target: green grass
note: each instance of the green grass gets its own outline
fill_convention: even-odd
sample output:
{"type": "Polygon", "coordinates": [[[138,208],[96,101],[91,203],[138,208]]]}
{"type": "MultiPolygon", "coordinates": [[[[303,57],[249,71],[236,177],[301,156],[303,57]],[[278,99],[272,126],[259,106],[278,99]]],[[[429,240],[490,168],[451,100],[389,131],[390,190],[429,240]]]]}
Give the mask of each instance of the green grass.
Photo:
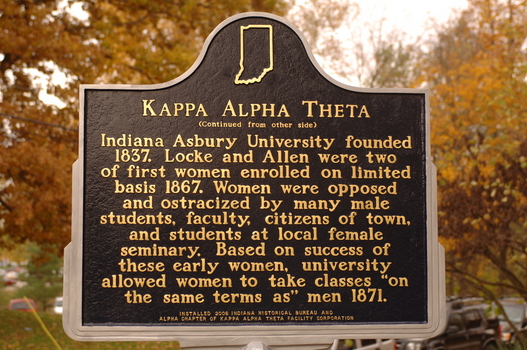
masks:
{"type": "MultiPolygon", "coordinates": [[[[13,298],[14,296],[14,291],[11,290],[11,291],[5,288],[0,288],[0,309],[4,309],[7,308],[9,300],[13,298]]],[[[2,282],[1,280],[0,278],[0,282],[2,282]]]]}
{"type": "MultiPolygon", "coordinates": [[[[2,309],[0,312],[0,349],[4,350],[11,349],[16,350],[20,349],[49,350],[54,350],[58,349],[47,335],[33,314],[19,311],[13,311],[2,309]]],[[[160,350],[181,350],[177,342],[80,342],[73,340],[66,335],[62,327],[62,319],[61,315],[39,312],[39,315],[49,332],[60,346],[64,350],[72,349],[79,350],[137,350],[141,349],[160,350]]]]}
{"type": "MultiPolygon", "coordinates": [[[[36,317],[31,313],[7,310],[8,301],[12,296],[12,292],[0,288],[0,350],[58,350],[58,349],[42,328],[36,317]]],[[[66,335],[62,326],[62,316],[46,312],[39,312],[38,314],[49,332],[60,346],[61,350],[137,350],[141,349],[156,350],[181,350],[178,343],[174,341],[169,342],[80,342],[73,340],[66,335]]]]}

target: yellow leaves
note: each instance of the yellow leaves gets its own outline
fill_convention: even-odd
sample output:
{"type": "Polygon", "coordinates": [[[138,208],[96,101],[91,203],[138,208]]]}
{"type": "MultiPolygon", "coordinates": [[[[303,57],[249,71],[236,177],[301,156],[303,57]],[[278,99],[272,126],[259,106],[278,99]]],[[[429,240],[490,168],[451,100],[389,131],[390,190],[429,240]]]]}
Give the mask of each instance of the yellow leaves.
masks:
{"type": "Polygon", "coordinates": [[[156,0],[141,0],[127,1],[124,7],[122,0],[89,1],[90,23],[91,34],[96,38],[104,52],[104,56],[109,58],[101,68],[97,82],[106,83],[146,84],[166,82],[173,79],[185,72],[194,62],[198,55],[206,38],[219,23],[228,17],[237,13],[249,11],[261,11],[281,14],[284,8],[285,1],[255,1],[241,0],[237,1],[211,0],[204,7],[202,1],[193,0],[180,2],[156,0]]]}
{"type": "Polygon", "coordinates": [[[527,168],[527,159],[523,156],[522,155],[519,159],[520,165],[522,169],[523,169],[527,168]]]}
{"type": "Polygon", "coordinates": [[[519,42],[523,43],[527,33],[526,8],[518,2],[480,0],[471,2],[468,10],[444,29],[422,64],[424,68],[421,80],[426,81],[431,89],[431,123],[432,151],[438,171],[439,191],[439,227],[441,238],[450,257],[457,261],[466,257],[467,269],[474,268],[474,274],[487,274],[498,260],[488,258],[495,254],[500,256],[500,265],[496,269],[502,271],[508,263],[516,262],[525,264],[525,254],[515,254],[519,246],[527,249],[527,242],[525,238],[527,203],[527,145],[525,140],[527,100],[527,60],[519,42]],[[467,256],[467,252],[490,259],[475,261],[467,256]],[[478,266],[485,266],[485,270],[477,270],[478,266]]]}
{"type": "MultiPolygon", "coordinates": [[[[277,0],[251,1],[247,0],[233,1],[221,0],[197,1],[132,0],[124,2],[120,0],[90,1],[80,0],[89,17],[88,21],[79,21],[57,10],[57,1],[0,1],[0,53],[2,57],[0,71],[0,111],[24,118],[70,127],[78,124],[78,84],[83,83],[157,83],[169,81],[184,72],[195,60],[203,42],[215,26],[230,15],[247,11],[262,11],[280,14],[285,8],[284,2],[277,0]],[[28,69],[37,69],[49,77],[52,73],[47,64],[57,67],[71,79],[71,87],[51,87],[68,106],[59,111],[44,105],[38,98],[38,92],[34,89],[28,69]]],[[[0,236],[7,231],[18,243],[29,238],[41,244],[56,244],[60,251],[69,242],[71,213],[71,165],[77,157],[77,135],[70,130],[21,121],[5,122],[2,116],[0,132],[0,180],[11,181],[14,185],[0,188],[0,197],[9,207],[0,203],[0,236]]]]}
{"type": "Polygon", "coordinates": [[[472,228],[476,230],[480,230],[485,229],[487,225],[492,224],[498,224],[500,221],[499,217],[495,216],[494,216],[490,213],[486,213],[481,217],[467,217],[462,221],[463,225],[468,225],[472,228]]]}
{"type": "MultiPolygon", "coordinates": [[[[432,105],[433,117],[432,121],[433,141],[440,145],[455,146],[458,150],[461,143],[474,156],[484,155],[487,161],[496,156],[497,152],[505,150],[509,153],[514,152],[514,147],[508,147],[518,141],[506,136],[510,130],[520,130],[525,124],[525,119],[516,117],[522,114],[518,104],[523,104],[523,111],[527,100],[523,97],[527,88],[524,79],[525,75],[514,77],[503,72],[511,72],[511,57],[503,57],[507,54],[515,55],[511,50],[495,49],[496,45],[485,47],[487,40],[484,33],[476,27],[470,35],[470,40],[475,41],[474,47],[465,47],[465,51],[455,50],[442,50],[439,57],[434,57],[424,69],[433,70],[434,64],[440,64],[441,69],[434,69],[443,73],[441,80],[438,76],[427,75],[432,88],[432,105]],[[476,132],[471,128],[478,125],[485,127],[486,132],[476,132]],[[518,79],[515,83],[511,83],[511,79],[518,79]]],[[[497,42],[504,43],[508,41],[505,37],[508,33],[494,33],[493,36],[502,35],[497,42]]],[[[469,35],[465,32],[454,32],[450,35],[469,35]]],[[[518,64],[525,64],[522,59],[518,64]]]]}
{"type": "Polygon", "coordinates": [[[439,241],[442,246],[448,251],[453,251],[456,246],[456,240],[451,238],[439,237],[439,241]]]}

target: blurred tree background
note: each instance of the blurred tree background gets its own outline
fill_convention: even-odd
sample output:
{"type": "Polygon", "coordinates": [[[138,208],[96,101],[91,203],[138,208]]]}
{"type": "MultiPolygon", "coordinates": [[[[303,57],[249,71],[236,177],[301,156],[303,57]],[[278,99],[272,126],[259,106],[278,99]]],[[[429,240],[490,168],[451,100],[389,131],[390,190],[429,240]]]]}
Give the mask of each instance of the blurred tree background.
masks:
{"type": "Polygon", "coordinates": [[[79,1],[33,0],[22,1],[10,0],[0,2],[0,121],[0,235],[8,235],[10,239],[1,240],[1,245],[10,247],[29,240],[60,256],[71,238],[71,166],[77,157],[78,135],[78,84],[109,83],[146,84],[170,81],[185,72],[195,61],[207,36],[221,21],[237,13],[251,11],[263,11],[284,14],[287,9],[287,4],[279,0],[195,1],[129,0],[79,1]],[[60,101],[58,106],[43,102],[42,93],[56,97],[60,101]],[[78,16],[71,10],[73,6],[82,7],[84,18],[78,16]]]}
{"type": "Polygon", "coordinates": [[[27,271],[20,278],[24,285],[15,290],[14,297],[22,298],[29,295],[37,304],[39,310],[49,310],[53,305],[52,303],[55,297],[62,295],[63,287],[62,259],[55,254],[41,249],[41,247],[33,243],[27,244],[27,259],[28,263],[25,267],[27,271]]]}
{"type": "Polygon", "coordinates": [[[451,292],[477,291],[488,297],[516,293],[527,299],[527,133],[527,7],[525,1],[472,0],[469,8],[441,29],[419,61],[419,84],[424,84],[431,89],[433,157],[438,169],[439,233],[447,252],[448,270],[452,279],[451,292]]]}
{"type": "Polygon", "coordinates": [[[527,2],[514,0],[469,0],[467,9],[456,14],[448,22],[437,27],[432,35],[409,43],[404,34],[395,31],[382,36],[377,27],[370,27],[371,54],[364,59],[364,50],[355,52],[355,61],[371,61],[366,70],[359,70],[364,85],[370,87],[423,87],[431,90],[431,134],[432,160],[437,167],[438,183],[438,226],[440,241],[446,249],[447,279],[447,294],[452,295],[479,295],[491,300],[506,295],[522,296],[527,300],[527,128],[527,2]]]}
{"type": "MultiPolygon", "coordinates": [[[[288,0],[209,0],[205,1],[119,0],[7,0],[0,3],[0,195],[0,248],[12,248],[21,243],[32,242],[45,251],[60,257],[71,236],[71,166],[77,157],[78,135],[78,85],[99,83],[149,84],[168,81],[184,73],[195,61],[207,36],[223,20],[235,14],[248,11],[263,11],[285,16],[300,28],[321,60],[327,61],[333,72],[364,87],[422,87],[431,89],[431,128],[432,156],[438,170],[439,234],[447,253],[448,294],[476,294],[490,297],[507,294],[527,295],[527,143],[526,139],[527,83],[527,2],[518,0],[469,0],[467,8],[436,28],[431,36],[410,40],[402,31],[383,32],[381,23],[370,23],[361,39],[345,28],[360,15],[360,9],[352,1],[326,0],[307,0],[296,6],[288,0]],[[82,16],[75,15],[71,8],[82,6],[82,16]],[[344,46],[351,44],[351,53],[344,52],[344,46]],[[45,102],[44,96],[52,97],[55,103],[45,102]]],[[[47,254],[37,254],[41,264],[53,261],[47,254]]]]}

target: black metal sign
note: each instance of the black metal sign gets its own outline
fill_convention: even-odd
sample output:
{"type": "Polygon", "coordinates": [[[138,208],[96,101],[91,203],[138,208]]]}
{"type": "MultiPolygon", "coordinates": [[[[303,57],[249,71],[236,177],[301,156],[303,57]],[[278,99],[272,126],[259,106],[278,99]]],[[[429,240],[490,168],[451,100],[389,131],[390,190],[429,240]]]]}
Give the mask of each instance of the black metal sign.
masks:
{"type": "Polygon", "coordinates": [[[434,171],[429,159],[428,100],[427,90],[367,90],[348,87],[331,80],[318,68],[300,35],[280,18],[261,14],[247,14],[225,21],[211,36],[193,69],[171,83],[148,86],[84,85],[81,89],[81,145],[76,171],[74,232],[72,246],[68,247],[66,288],[68,332],[78,339],[134,339],[138,331],[153,337],[184,339],[186,335],[210,331],[217,335],[236,334],[247,328],[249,334],[277,335],[288,325],[289,332],[337,338],[334,332],[377,334],[434,333],[439,326],[441,291],[441,255],[435,232],[434,171]]]}

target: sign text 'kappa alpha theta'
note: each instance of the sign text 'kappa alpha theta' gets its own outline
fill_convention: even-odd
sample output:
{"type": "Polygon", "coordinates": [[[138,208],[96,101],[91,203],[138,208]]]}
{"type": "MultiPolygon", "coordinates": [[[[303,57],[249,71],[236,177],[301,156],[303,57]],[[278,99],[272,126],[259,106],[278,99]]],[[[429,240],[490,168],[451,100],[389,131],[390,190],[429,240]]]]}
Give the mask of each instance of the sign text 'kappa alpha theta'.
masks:
{"type": "Polygon", "coordinates": [[[179,340],[183,346],[243,345],[256,338],[268,344],[318,344],[349,336],[376,337],[430,336],[442,330],[444,306],[443,253],[436,237],[435,170],[430,161],[428,90],[413,89],[360,89],[337,83],[320,70],[300,33],[282,19],[268,14],[248,13],[225,20],[209,37],[197,62],[187,73],[173,81],[154,85],[82,85],[81,93],[79,160],[74,165],[73,238],[65,253],[65,329],[72,338],[82,340],[179,340]]]}

